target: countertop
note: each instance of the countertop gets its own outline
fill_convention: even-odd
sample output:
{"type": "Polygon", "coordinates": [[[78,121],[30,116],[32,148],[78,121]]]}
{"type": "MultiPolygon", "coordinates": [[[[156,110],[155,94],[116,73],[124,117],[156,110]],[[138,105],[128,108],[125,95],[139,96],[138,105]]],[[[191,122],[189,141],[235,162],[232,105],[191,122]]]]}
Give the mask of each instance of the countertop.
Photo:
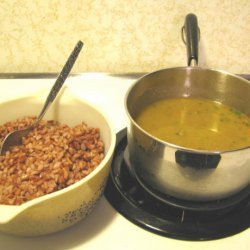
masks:
{"type": "MultiPolygon", "coordinates": [[[[197,242],[172,239],[153,234],[133,224],[113,209],[104,196],[100,201],[90,215],[85,219],[70,228],[60,232],[45,236],[30,238],[32,237],[19,237],[7,235],[0,233],[0,248],[4,250],[21,250],[34,249],[39,250],[45,249],[49,250],[56,249],[64,250],[73,249],[100,249],[105,250],[116,249],[123,250],[127,249],[136,250],[141,249],[148,250],[155,249],[164,250],[162,249],[212,250],[233,250],[237,249],[246,250],[250,249],[250,228],[236,235],[223,239],[197,242]]],[[[95,104],[106,113],[111,119],[117,132],[126,127],[127,121],[124,106],[124,97],[128,89],[141,74],[115,75],[96,73],[86,73],[71,76],[67,79],[66,84],[74,94],[95,104]]],[[[50,88],[54,82],[55,75],[26,75],[18,76],[14,75],[6,79],[7,75],[0,77],[0,102],[14,98],[18,95],[31,94],[41,89],[50,88]]]]}

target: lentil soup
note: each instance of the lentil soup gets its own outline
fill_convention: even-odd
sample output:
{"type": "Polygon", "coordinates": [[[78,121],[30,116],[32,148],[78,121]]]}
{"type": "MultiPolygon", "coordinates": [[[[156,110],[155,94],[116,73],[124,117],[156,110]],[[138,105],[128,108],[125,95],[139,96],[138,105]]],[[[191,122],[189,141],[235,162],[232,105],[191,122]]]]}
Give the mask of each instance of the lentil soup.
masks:
{"type": "Polygon", "coordinates": [[[143,109],[138,115],[135,120],[145,131],[160,139],[170,143],[188,148],[203,150],[231,150],[250,146],[250,117],[233,108],[218,102],[212,100],[199,98],[173,98],[156,101],[143,109]]]}

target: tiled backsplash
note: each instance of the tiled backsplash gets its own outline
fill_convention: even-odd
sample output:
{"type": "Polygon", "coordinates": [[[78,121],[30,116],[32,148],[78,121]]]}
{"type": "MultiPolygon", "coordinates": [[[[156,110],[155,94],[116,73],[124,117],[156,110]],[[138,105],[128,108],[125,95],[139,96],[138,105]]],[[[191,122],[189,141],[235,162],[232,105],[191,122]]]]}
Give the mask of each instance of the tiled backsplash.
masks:
{"type": "Polygon", "coordinates": [[[80,39],[86,44],[73,70],[75,72],[97,71],[118,73],[125,72],[145,72],[167,67],[186,66],[186,49],[181,38],[181,30],[186,15],[191,12],[197,15],[201,32],[200,49],[200,66],[223,69],[235,73],[250,73],[250,0],[244,0],[160,0],[64,0],[2,0],[0,4],[0,16],[1,20],[0,31],[0,73],[7,72],[56,72],[60,70],[77,41],[80,39]]]}

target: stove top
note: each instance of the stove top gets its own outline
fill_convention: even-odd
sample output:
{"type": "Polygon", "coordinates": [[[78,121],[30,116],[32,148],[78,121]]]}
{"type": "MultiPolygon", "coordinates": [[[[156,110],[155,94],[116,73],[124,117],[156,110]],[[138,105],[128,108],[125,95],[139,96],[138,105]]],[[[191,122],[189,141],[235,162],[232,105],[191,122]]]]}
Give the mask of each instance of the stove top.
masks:
{"type": "Polygon", "coordinates": [[[173,238],[188,240],[209,240],[223,238],[236,234],[250,227],[250,203],[249,186],[238,194],[226,199],[206,202],[193,202],[180,200],[172,197],[160,194],[162,197],[156,197],[152,195],[140,185],[133,174],[132,168],[128,159],[126,129],[124,129],[117,134],[117,144],[113,162],[111,167],[111,171],[105,191],[106,198],[115,209],[129,220],[139,226],[147,230],[160,235],[173,238]]]}

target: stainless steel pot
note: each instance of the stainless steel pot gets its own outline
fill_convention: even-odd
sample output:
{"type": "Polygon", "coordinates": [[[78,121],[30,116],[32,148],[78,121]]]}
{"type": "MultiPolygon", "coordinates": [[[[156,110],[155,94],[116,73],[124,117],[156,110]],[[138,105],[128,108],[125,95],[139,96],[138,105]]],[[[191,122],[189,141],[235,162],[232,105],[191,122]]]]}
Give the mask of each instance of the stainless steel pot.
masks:
{"type": "Polygon", "coordinates": [[[183,30],[186,35],[186,40],[188,60],[188,67],[168,68],[157,71],[146,75],[139,79],[128,91],[125,102],[129,123],[127,134],[128,140],[128,148],[130,160],[135,174],[140,183],[150,192],[157,197],[161,194],[169,195],[178,198],[191,201],[210,201],[229,197],[245,188],[249,189],[250,179],[250,147],[229,151],[206,151],[189,149],[160,140],[143,130],[135,121],[135,117],[144,107],[153,102],[162,98],[181,97],[194,97],[209,98],[223,103],[232,106],[250,116],[250,82],[244,79],[226,72],[217,70],[189,66],[198,63],[198,46],[199,32],[197,19],[195,15],[189,14],[186,18],[185,24],[183,30]]]}

